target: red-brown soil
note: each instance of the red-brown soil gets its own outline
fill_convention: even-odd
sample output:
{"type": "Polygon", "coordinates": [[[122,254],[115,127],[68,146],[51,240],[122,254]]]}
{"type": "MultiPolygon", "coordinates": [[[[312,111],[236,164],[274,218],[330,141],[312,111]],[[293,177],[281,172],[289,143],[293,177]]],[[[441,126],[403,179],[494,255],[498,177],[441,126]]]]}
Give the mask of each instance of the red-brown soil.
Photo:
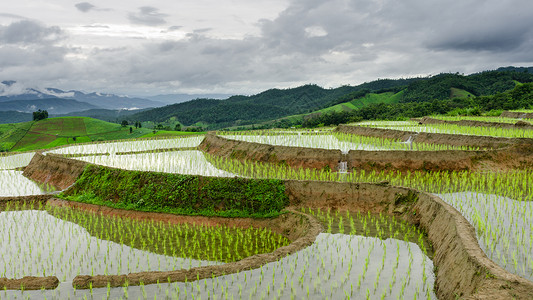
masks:
{"type": "Polygon", "coordinates": [[[10,207],[14,207],[16,205],[20,206],[24,204],[28,206],[39,206],[39,203],[40,204],[44,206],[51,197],[52,199],[52,195],[36,195],[32,196],[9,197],[0,197],[0,212],[5,209],[6,205],[10,205],[10,207]]]}
{"type": "Polygon", "coordinates": [[[24,176],[42,184],[48,184],[53,186],[57,189],[62,190],[72,185],[83,171],[87,163],[80,161],[64,158],[58,155],[52,154],[44,155],[38,151],[34,156],[30,163],[24,170],[23,174],[24,176]]]}

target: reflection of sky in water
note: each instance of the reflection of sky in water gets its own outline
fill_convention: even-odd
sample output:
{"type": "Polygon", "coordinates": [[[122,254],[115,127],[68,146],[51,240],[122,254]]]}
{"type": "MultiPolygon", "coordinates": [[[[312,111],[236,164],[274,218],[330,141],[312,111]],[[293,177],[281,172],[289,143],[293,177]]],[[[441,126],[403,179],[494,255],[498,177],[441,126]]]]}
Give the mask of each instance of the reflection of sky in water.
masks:
{"type": "Polygon", "coordinates": [[[12,155],[4,156],[0,156],[0,170],[12,169],[24,167],[28,165],[33,157],[35,153],[34,152],[30,152],[28,153],[24,153],[12,155]]]}
{"type": "Polygon", "coordinates": [[[249,142],[273,145],[297,147],[328,149],[338,149],[346,153],[350,150],[391,150],[387,147],[380,147],[373,145],[343,141],[338,139],[332,135],[311,135],[300,134],[296,135],[223,135],[224,138],[249,142]]]}
{"type": "Polygon", "coordinates": [[[60,148],[55,150],[49,151],[50,153],[63,154],[81,154],[85,153],[89,154],[102,153],[109,153],[111,154],[119,152],[124,152],[145,151],[158,149],[181,148],[197,147],[205,137],[203,136],[197,136],[193,137],[179,138],[169,139],[147,140],[128,141],[122,142],[103,143],[83,145],[78,145],[60,148]]]}
{"type": "Polygon", "coordinates": [[[517,274],[533,281],[533,202],[519,201],[504,197],[494,195],[470,192],[460,192],[462,193],[440,194],[436,195],[459,210],[476,229],[477,236],[481,247],[488,257],[511,273],[517,274]]]}
{"type": "Polygon", "coordinates": [[[39,186],[34,182],[27,178],[22,175],[23,171],[5,170],[0,170],[0,197],[26,196],[31,195],[39,195],[44,193],[39,186]]]}
{"type": "Polygon", "coordinates": [[[150,171],[157,172],[174,173],[196,175],[226,177],[233,177],[236,175],[218,169],[208,162],[201,151],[192,150],[190,151],[181,151],[137,154],[119,155],[108,155],[80,157],[75,159],[81,160],[95,164],[129,170],[150,171]]]}
{"type": "MultiPolygon", "coordinates": [[[[135,299],[145,297],[149,298],[190,299],[207,299],[216,295],[218,299],[266,299],[301,299],[305,298],[316,299],[364,299],[368,296],[372,299],[380,299],[383,294],[387,300],[399,298],[413,299],[416,295],[418,299],[436,298],[432,290],[434,283],[433,264],[415,244],[393,239],[382,240],[366,237],[323,233],[318,236],[316,242],[309,247],[275,262],[269,263],[258,269],[187,283],[165,283],[140,287],[114,288],[109,291],[109,297],[113,299],[129,297],[135,299]]],[[[50,299],[72,296],[74,292],[66,282],[55,291],[25,291],[24,296],[37,298],[45,296],[50,299]]],[[[108,290],[104,288],[93,289],[93,297],[97,299],[106,298],[108,290]]],[[[90,298],[90,290],[77,290],[75,297],[82,298],[86,295],[90,298]]],[[[22,295],[16,291],[0,292],[0,296],[14,297],[22,295]]]]}

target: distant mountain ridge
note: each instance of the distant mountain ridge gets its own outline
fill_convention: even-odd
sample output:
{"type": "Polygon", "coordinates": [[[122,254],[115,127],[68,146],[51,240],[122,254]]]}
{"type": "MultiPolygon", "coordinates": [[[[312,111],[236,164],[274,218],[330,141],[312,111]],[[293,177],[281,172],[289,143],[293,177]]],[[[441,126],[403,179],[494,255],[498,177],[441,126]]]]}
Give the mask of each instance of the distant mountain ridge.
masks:
{"type": "Polygon", "coordinates": [[[206,98],[211,99],[225,99],[232,96],[232,94],[161,94],[163,95],[149,96],[144,98],[155,101],[162,102],[166,104],[174,104],[188,101],[196,99],[206,98]]]}
{"type": "MultiPolygon", "coordinates": [[[[158,107],[164,105],[165,103],[147,99],[139,98],[132,98],[124,96],[118,96],[113,94],[95,93],[86,93],[74,90],[65,91],[55,88],[46,88],[42,89],[30,88],[25,87],[15,81],[2,81],[0,84],[0,110],[8,110],[3,108],[3,102],[26,100],[53,99],[69,99],[87,103],[92,106],[88,109],[99,108],[115,110],[118,109],[137,109],[158,107]]],[[[69,112],[85,110],[86,109],[77,109],[68,111],[69,112]]]]}

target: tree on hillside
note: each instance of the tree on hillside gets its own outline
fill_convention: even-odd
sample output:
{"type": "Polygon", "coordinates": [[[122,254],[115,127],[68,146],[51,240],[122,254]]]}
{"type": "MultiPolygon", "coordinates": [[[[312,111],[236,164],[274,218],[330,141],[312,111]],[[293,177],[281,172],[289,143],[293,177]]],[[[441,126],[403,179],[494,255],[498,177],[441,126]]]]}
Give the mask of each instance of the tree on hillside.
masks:
{"type": "Polygon", "coordinates": [[[123,120],[121,123],[121,126],[124,127],[128,126],[129,124],[127,120],[123,120]]]}
{"type": "Polygon", "coordinates": [[[36,121],[37,121],[49,118],[48,117],[48,113],[47,110],[42,110],[38,109],[40,110],[33,112],[33,120],[36,121]]]}

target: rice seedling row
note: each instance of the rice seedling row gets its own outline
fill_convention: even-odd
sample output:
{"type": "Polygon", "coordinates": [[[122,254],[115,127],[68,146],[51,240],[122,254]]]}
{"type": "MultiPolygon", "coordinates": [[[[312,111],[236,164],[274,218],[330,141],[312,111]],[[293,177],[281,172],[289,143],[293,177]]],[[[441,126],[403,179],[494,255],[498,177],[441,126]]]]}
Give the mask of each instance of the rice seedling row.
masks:
{"type": "Polygon", "coordinates": [[[518,128],[481,127],[477,126],[464,126],[446,123],[444,124],[430,124],[418,125],[396,126],[392,128],[388,126],[378,125],[370,125],[367,127],[371,127],[385,129],[391,129],[405,131],[429,133],[437,133],[450,134],[465,135],[488,136],[493,137],[516,138],[533,138],[533,131],[528,129],[518,128]]]}
{"type": "Polygon", "coordinates": [[[473,147],[457,146],[422,143],[403,142],[398,140],[373,137],[362,136],[337,132],[330,132],[326,134],[310,132],[292,132],[268,131],[256,131],[250,132],[245,131],[229,134],[226,132],[218,132],[223,137],[229,139],[257,143],[273,145],[310,148],[329,149],[341,150],[344,154],[351,150],[382,151],[398,150],[411,151],[429,151],[452,150],[476,150],[479,148],[473,147]]]}
{"type": "MultiPolygon", "coordinates": [[[[431,118],[447,121],[461,121],[465,120],[472,121],[489,122],[494,123],[499,123],[514,124],[519,121],[524,121],[520,119],[503,117],[498,117],[476,116],[432,116],[431,118]]],[[[526,121],[523,122],[525,122],[531,124],[530,122],[526,121]]]]}
{"type": "Polygon", "coordinates": [[[508,198],[490,194],[467,192],[457,193],[436,194],[441,198],[459,210],[476,229],[477,236],[481,247],[490,258],[508,271],[533,281],[533,202],[518,201],[508,198]]]}

